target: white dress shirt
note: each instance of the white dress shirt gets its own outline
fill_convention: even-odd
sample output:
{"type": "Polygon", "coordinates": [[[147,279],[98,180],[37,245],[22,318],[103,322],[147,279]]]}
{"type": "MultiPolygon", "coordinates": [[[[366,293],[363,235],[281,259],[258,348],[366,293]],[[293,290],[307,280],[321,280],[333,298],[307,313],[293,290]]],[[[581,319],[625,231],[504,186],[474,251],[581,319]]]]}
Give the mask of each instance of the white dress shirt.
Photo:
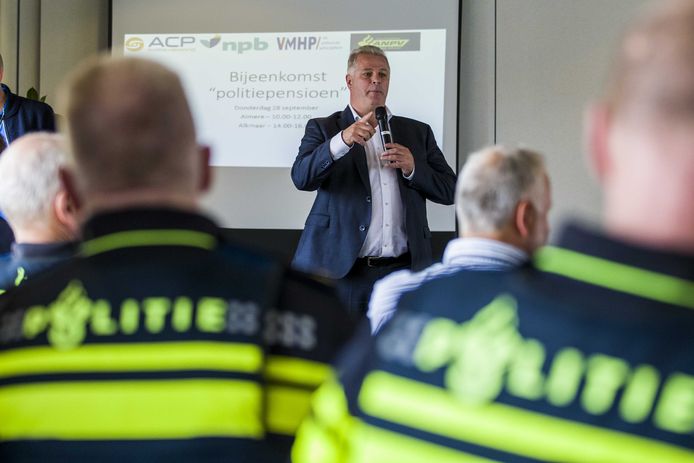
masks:
{"type": "MultiPolygon", "coordinates": [[[[404,217],[404,207],[400,193],[398,181],[399,170],[385,167],[380,157],[384,150],[381,140],[380,130],[377,126],[375,135],[370,138],[364,146],[368,168],[371,191],[371,221],[365,240],[359,253],[360,257],[372,256],[385,257],[396,257],[408,252],[407,239],[404,217]]],[[[344,156],[352,148],[343,141],[341,131],[331,139],[330,146],[331,155],[335,161],[344,156]]],[[[350,109],[356,122],[361,118],[350,105],[350,109]]],[[[389,122],[393,114],[387,108],[389,122]]],[[[407,177],[403,177],[409,180],[414,176],[414,171],[407,177]]]]}

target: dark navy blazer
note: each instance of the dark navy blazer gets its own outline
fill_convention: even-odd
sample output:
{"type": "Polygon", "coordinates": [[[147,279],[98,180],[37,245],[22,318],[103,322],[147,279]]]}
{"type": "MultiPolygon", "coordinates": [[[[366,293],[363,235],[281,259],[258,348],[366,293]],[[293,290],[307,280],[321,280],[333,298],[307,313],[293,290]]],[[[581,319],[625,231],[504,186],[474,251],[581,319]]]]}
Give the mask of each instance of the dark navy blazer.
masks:
{"type": "MultiPolygon", "coordinates": [[[[348,106],[344,111],[335,113],[327,117],[309,120],[298,153],[291,170],[292,181],[299,190],[317,191],[317,196],[308,216],[292,264],[300,270],[319,273],[335,278],[343,278],[352,267],[366,237],[371,217],[371,191],[365,149],[356,143],[345,156],[334,162],[330,154],[330,141],[332,137],[355,122],[351,111],[348,106]]],[[[414,157],[415,167],[414,177],[409,181],[399,175],[400,193],[403,201],[408,245],[412,260],[412,268],[416,270],[426,267],[432,260],[431,237],[426,214],[426,199],[448,205],[453,203],[456,177],[437,145],[432,130],[428,125],[408,118],[393,116],[389,122],[396,142],[410,149],[414,157]]]]}
{"type": "Polygon", "coordinates": [[[52,109],[48,104],[38,101],[28,99],[11,93],[6,85],[2,84],[3,89],[7,96],[7,100],[3,119],[8,140],[10,143],[26,133],[37,131],[55,131],[55,122],[54,113],[52,109]]]}

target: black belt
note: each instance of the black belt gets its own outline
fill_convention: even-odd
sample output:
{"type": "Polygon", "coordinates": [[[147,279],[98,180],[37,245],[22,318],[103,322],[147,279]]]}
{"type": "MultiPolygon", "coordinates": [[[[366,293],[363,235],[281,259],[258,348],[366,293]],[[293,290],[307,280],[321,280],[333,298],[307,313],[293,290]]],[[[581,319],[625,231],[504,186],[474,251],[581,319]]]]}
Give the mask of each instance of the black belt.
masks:
{"type": "Polygon", "coordinates": [[[370,267],[384,267],[396,265],[409,265],[411,262],[411,257],[409,252],[396,257],[378,257],[374,256],[362,257],[357,259],[355,265],[360,265],[370,267]]]}

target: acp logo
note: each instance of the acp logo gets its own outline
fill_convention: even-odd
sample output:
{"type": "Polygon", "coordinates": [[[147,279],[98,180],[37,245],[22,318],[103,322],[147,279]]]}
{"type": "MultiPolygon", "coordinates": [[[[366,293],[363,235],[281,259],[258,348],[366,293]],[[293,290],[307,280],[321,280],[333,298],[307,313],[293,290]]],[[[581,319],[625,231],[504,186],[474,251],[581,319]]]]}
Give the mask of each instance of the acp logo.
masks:
{"type": "Polygon", "coordinates": [[[217,34],[209,40],[201,39],[199,40],[202,45],[208,48],[213,48],[219,44],[221,40],[221,35],[217,34]]]}
{"type": "MultiPolygon", "coordinates": [[[[170,36],[156,36],[148,43],[148,49],[162,49],[179,48],[184,49],[187,47],[192,47],[195,43],[197,39],[193,36],[184,36],[172,35],[170,36]]],[[[192,48],[186,48],[190,50],[192,48]]]]}
{"type": "Polygon", "coordinates": [[[137,37],[130,37],[125,43],[125,48],[129,51],[135,52],[138,51],[142,50],[144,46],[144,42],[141,38],[137,37]]]}

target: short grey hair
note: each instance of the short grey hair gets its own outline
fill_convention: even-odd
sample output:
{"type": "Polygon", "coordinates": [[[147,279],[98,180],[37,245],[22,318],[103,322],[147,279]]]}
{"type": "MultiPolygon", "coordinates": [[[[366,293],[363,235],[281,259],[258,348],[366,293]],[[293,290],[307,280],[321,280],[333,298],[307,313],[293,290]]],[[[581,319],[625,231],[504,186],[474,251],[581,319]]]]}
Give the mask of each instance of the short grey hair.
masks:
{"type": "Polygon", "coordinates": [[[456,191],[456,210],[462,233],[488,233],[501,230],[512,219],[518,201],[528,200],[536,207],[541,208],[548,192],[545,180],[546,170],[543,158],[539,153],[525,149],[507,149],[501,146],[492,146],[471,154],[468,158],[459,175],[456,191]]]}
{"type": "Polygon", "coordinates": [[[384,58],[389,67],[388,59],[384,51],[380,48],[376,46],[370,45],[364,45],[352,50],[349,56],[347,66],[347,72],[349,73],[354,67],[355,63],[357,59],[360,55],[367,55],[378,56],[384,58]]]}
{"type": "Polygon", "coordinates": [[[34,132],[26,135],[11,143],[0,157],[0,208],[12,226],[21,228],[45,222],[50,213],[54,199],[61,188],[58,169],[67,163],[66,144],[61,135],[43,132],[34,132]]]}

